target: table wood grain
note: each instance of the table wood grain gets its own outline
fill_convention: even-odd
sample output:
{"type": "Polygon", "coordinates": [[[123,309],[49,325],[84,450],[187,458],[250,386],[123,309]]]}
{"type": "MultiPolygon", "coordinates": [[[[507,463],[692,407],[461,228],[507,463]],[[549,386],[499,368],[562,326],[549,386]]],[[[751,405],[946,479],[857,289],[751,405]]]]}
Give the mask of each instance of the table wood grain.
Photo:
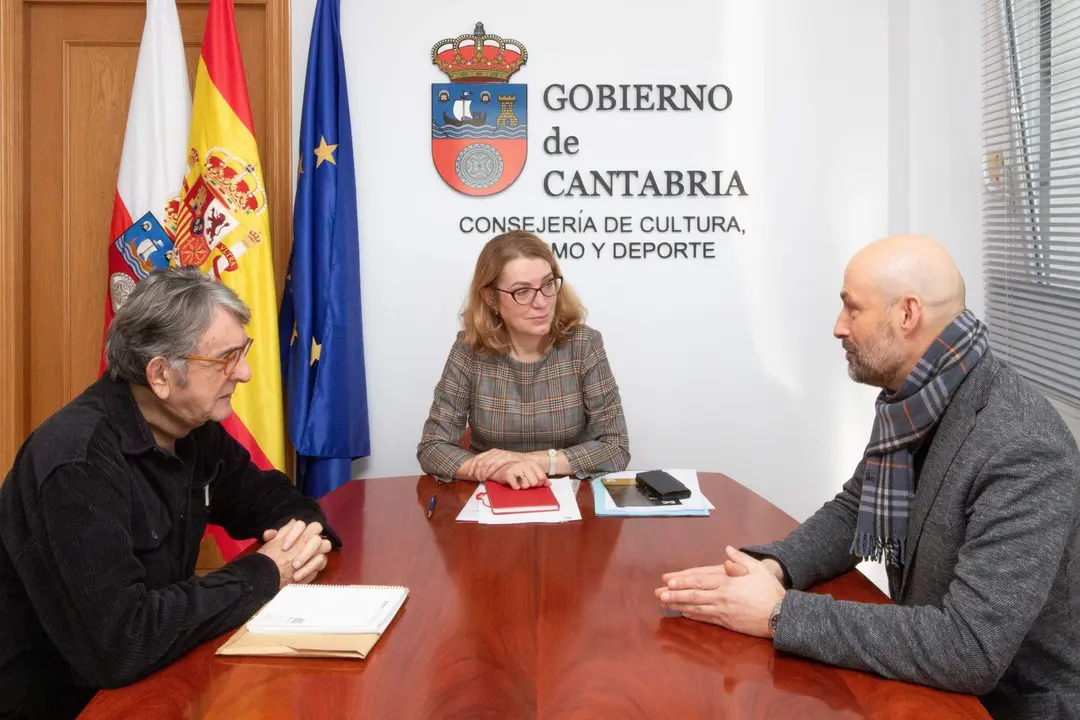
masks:
{"type": "MultiPolygon", "coordinates": [[[[505,719],[870,718],[881,720],[988,717],[977,699],[832,667],[775,652],[770,642],[662,613],[653,595],[663,572],[720,562],[725,544],[749,545],[782,537],[797,525],[793,519],[723,474],[700,473],[702,490],[718,508],[707,518],[596,518],[587,484],[577,493],[584,520],[558,525],[483,526],[454,520],[474,486],[468,483],[439,484],[427,476],[353,481],[322,499],[323,507],[345,546],[333,554],[319,582],[407,585],[411,596],[366,661],[217,657],[213,655],[228,634],[196,649],[172,665],[126,688],[99,692],[81,716],[85,718],[274,718],[505,719]],[[433,519],[426,519],[431,495],[439,496],[433,519]]],[[[889,600],[858,572],[852,572],[814,589],[844,599],[880,603],[889,600]]]]}

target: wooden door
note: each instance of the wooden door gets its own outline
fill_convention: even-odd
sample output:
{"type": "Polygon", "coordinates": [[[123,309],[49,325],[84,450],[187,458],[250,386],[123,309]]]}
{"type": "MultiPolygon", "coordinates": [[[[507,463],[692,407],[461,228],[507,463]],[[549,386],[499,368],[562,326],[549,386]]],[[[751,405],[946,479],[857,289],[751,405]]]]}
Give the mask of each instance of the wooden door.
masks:
{"type": "MultiPolygon", "coordinates": [[[[6,472],[25,434],[91,383],[98,375],[103,327],[110,220],[130,95],[145,16],[144,0],[3,0],[0,22],[3,156],[0,160],[0,192],[5,196],[0,211],[0,442],[0,476],[6,472]]],[[[236,20],[257,137],[268,189],[279,294],[290,247],[291,161],[288,0],[236,0],[236,20]]],[[[192,86],[209,0],[177,0],[192,86]]]]}

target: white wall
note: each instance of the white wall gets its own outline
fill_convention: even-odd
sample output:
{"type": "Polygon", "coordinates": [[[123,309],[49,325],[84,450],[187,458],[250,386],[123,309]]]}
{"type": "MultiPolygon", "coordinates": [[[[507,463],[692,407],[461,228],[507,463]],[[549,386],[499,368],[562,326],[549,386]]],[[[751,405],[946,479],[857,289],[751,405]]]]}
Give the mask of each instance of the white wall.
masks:
{"type": "MultiPolygon", "coordinates": [[[[736,215],[746,235],[720,234],[714,260],[565,260],[562,269],[589,307],[591,324],[603,333],[626,409],[634,468],[688,466],[727,473],[801,520],[838,489],[855,465],[868,436],[875,391],[849,382],[840,346],[831,336],[844,264],[861,245],[893,231],[926,232],[950,247],[968,280],[970,305],[982,312],[979,242],[980,8],[977,0],[773,0],[767,3],[705,0],[570,2],[495,7],[481,2],[406,4],[343,0],[342,21],[357,153],[364,319],[373,455],[354,466],[360,477],[418,473],[414,451],[442,365],[459,324],[457,317],[477,254],[486,237],[458,232],[461,215],[699,215],[736,215]],[[520,179],[502,195],[470,198],[445,186],[432,167],[429,141],[430,83],[447,81],[428,58],[434,41],[470,31],[479,18],[489,32],[521,40],[529,50],[528,64],[511,79],[529,84],[529,158],[520,179]],[[711,199],[547,198],[541,188],[543,173],[551,169],[739,169],[749,197],[711,199]],[[539,102],[543,88],[552,83],[725,83],[736,99],[724,113],[552,113],[539,102]],[[581,153],[570,160],[545,156],[539,143],[556,123],[581,138],[581,153]]],[[[296,132],[314,0],[293,0],[294,128],[296,132]]],[[[546,239],[604,242],[602,235],[546,239]]]]}

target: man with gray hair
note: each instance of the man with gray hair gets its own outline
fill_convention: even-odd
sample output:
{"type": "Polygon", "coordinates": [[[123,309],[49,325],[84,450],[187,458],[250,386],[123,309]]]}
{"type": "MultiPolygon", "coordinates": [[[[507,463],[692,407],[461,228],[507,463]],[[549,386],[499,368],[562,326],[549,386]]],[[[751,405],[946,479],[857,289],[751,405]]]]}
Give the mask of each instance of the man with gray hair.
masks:
{"type": "Polygon", "coordinates": [[[106,337],[107,374],[35,429],[22,446],[0,492],[0,717],[71,717],[78,713],[97,688],[126,685],[172,662],[197,645],[240,625],[287,584],[309,582],[326,566],[326,553],[340,544],[315,500],[303,497],[283,473],[256,468],[246,450],[219,425],[232,412],[231,395],[252,374],[245,357],[252,341],[244,331],[251,312],[232,290],[191,267],[155,272],[139,283],[114,318],[106,337]],[[206,523],[220,524],[235,538],[261,538],[262,548],[200,578],[193,573],[206,523]]]}

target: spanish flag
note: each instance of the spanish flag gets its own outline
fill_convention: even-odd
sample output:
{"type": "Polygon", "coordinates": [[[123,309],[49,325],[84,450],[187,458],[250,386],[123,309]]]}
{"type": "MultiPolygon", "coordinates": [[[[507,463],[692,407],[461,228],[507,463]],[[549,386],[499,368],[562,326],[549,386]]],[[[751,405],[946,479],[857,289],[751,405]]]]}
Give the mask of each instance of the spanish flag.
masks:
{"type": "MultiPolygon", "coordinates": [[[[165,226],[175,239],[175,257],[179,265],[196,265],[236,291],[249,306],[253,317],[247,331],[254,340],[247,357],[252,370],[251,382],[238,386],[232,401],[234,412],[222,425],[249,451],[254,462],[262,469],[284,469],[284,427],[276,301],[266,189],[259,157],[234,18],[233,0],[211,0],[197,71],[188,144],[187,171],[180,196],[170,203],[165,226]]],[[[215,530],[215,537],[226,558],[232,553],[224,533],[215,530]]]]}

